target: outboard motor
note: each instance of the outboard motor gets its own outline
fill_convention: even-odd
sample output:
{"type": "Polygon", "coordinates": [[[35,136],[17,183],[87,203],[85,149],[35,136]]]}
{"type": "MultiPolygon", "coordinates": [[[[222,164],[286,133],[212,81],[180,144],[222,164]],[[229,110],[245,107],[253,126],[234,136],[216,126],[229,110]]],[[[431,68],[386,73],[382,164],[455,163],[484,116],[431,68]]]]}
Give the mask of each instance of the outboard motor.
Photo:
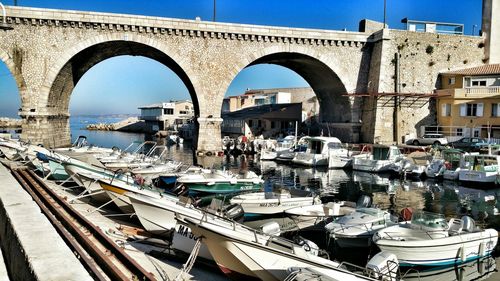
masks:
{"type": "Polygon", "coordinates": [[[231,205],[225,206],[222,210],[225,216],[226,217],[235,221],[241,222],[244,217],[244,211],[240,204],[232,204],[231,205]]]}
{"type": "Polygon", "coordinates": [[[366,195],[362,195],[358,200],[356,204],[356,207],[359,208],[366,208],[370,207],[372,203],[372,199],[368,196],[366,195]]]}
{"type": "Polygon", "coordinates": [[[377,254],[369,260],[366,266],[367,269],[372,271],[372,277],[376,279],[385,280],[399,280],[398,275],[399,267],[399,263],[396,255],[393,254],[386,251],[382,251],[377,254]]]}
{"type": "Polygon", "coordinates": [[[278,236],[282,233],[281,232],[280,227],[278,223],[273,221],[274,222],[269,222],[264,224],[260,226],[260,230],[264,233],[269,235],[278,236]]]}
{"type": "Polygon", "coordinates": [[[467,216],[463,216],[461,219],[463,223],[462,225],[462,229],[463,231],[472,232],[476,229],[475,222],[471,217],[467,216]]]}

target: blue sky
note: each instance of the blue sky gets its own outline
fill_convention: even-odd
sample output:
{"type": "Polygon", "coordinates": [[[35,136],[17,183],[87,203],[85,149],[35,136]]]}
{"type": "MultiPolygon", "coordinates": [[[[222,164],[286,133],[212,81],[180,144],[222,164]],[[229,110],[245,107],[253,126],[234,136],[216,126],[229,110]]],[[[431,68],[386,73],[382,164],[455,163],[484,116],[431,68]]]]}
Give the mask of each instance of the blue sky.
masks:
{"type": "MultiPolygon", "coordinates": [[[[84,75],[75,88],[70,103],[70,114],[85,114],[138,113],[137,106],[152,103],[169,100],[189,99],[187,89],[173,72],[155,61],[142,57],[121,56],[106,60],[93,67],[84,75]]],[[[383,0],[216,0],[216,21],[238,23],[341,30],[357,31],[359,20],[366,18],[379,21],[383,20],[383,0]]],[[[93,0],[17,0],[19,6],[134,14],[189,19],[193,19],[198,16],[205,20],[213,20],[213,0],[165,0],[161,1],[93,0]]],[[[458,23],[464,23],[465,34],[471,34],[473,25],[477,25],[476,34],[481,24],[481,0],[387,0],[387,22],[391,28],[404,28],[401,19],[407,17],[411,19],[458,23]]],[[[246,88],[299,87],[308,85],[303,79],[288,69],[271,65],[258,65],[243,70],[235,79],[227,91],[227,95],[241,94],[246,88]]],[[[0,61],[0,116],[16,117],[20,102],[18,90],[12,77],[5,65],[0,61]]],[[[14,1],[0,0],[5,5],[13,5],[14,1]]]]}

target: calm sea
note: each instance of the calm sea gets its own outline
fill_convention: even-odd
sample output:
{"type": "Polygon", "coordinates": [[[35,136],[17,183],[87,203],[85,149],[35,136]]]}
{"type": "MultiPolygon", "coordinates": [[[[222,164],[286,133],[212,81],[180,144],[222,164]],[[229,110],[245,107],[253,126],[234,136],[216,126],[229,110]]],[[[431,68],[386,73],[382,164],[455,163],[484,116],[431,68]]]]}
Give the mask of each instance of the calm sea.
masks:
{"type": "MultiPolygon", "coordinates": [[[[408,207],[445,214],[448,217],[459,216],[467,214],[475,219],[477,223],[485,227],[492,227],[500,231],[500,215],[495,215],[500,209],[500,189],[496,187],[490,188],[483,188],[465,187],[453,182],[447,182],[411,180],[353,171],[335,170],[295,167],[270,161],[260,161],[250,156],[243,156],[235,157],[231,156],[194,158],[191,143],[187,142],[180,146],[170,146],[168,152],[170,158],[189,164],[195,163],[210,167],[230,169],[235,172],[242,170],[250,170],[262,175],[265,180],[265,188],[270,189],[277,186],[281,186],[313,191],[327,197],[332,197],[338,200],[356,201],[363,195],[370,197],[373,203],[382,208],[398,214],[403,208],[408,207]]],[[[93,123],[110,123],[118,121],[124,118],[106,117],[77,117],[70,118],[72,137],[73,141],[80,135],[87,136],[89,143],[100,146],[109,147],[115,146],[124,148],[134,141],[152,140],[151,136],[143,134],[108,131],[89,131],[84,129],[86,125],[93,123]]],[[[459,272],[446,270],[443,273],[436,273],[435,280],[441,274],[444,279],[439,280],[455,280],[454,274],[459,272]]],[[[466,268],[473,271],[472,276],[478,275],[479,264],[466,268]]],[[[354,261],[363,265],[365,257],[361,258],[357,257],[354,261]]]]}

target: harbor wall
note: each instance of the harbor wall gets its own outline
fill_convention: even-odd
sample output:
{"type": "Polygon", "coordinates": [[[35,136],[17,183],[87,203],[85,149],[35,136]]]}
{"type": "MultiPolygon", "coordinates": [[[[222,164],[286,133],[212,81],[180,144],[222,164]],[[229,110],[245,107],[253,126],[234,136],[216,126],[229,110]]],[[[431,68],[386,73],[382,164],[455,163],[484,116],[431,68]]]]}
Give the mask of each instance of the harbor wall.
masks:
{"type": "Polygon", "coordinates": [[[435,89],[439,88],[439,73],[456,69],[472,67],[484,64],[485,60],[484,49],[484,38],[476,36],[453,35],[386,29],[374,34],[375,42],[373,48],[368,85],[368,93],[412,93],[415,97],[400,97],[396,100],[392,97],[371,96],[365,98],[363,112],[362,139],[367,142],[380,142],[384,143],[401,142],[404,135],[417,132],[422,125],[435,125],[437,121],[435,98],[418,98],[418,95],[433,93],[435,89]]]}
{"type": "Polygon", "coordinates": [[[5,261],[10,280],[93,280],[47,219],[41,212],[40,208],[13,177],[7,169],[0,163],[0,245],[5,261]]]}

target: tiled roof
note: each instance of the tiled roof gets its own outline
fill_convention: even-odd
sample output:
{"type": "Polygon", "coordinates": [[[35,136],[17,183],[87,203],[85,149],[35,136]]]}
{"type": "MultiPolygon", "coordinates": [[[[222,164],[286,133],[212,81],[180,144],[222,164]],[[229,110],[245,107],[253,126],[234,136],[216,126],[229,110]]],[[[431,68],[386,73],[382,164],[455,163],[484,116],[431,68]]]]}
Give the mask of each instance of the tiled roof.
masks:
{"type": "Polygon", "coordinates": [[[500,64],[487,64],[485,65],[469,68],[455,70],[453,71],[443,72],[440,74],[449,75],[487,75],[500,74],[500,64]]]}

